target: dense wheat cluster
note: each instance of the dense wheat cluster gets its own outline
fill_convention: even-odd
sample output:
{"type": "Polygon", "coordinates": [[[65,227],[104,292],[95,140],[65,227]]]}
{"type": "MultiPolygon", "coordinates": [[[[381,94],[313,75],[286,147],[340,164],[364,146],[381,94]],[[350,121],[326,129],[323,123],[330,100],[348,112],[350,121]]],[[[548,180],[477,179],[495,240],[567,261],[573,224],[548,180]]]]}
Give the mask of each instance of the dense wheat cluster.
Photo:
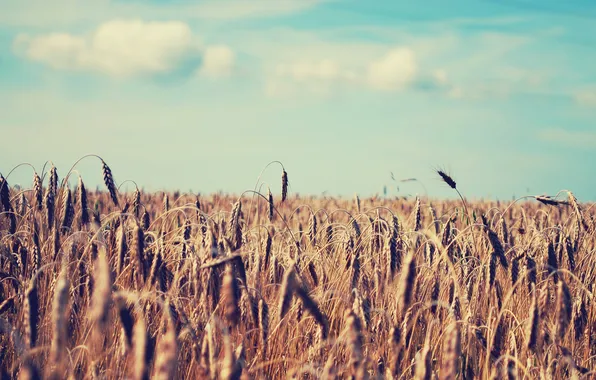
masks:
{"type": "MultiPolygon", "coordinates": [[[[596,361],[596,306],[592,296],[595,273],[595,228],[592,209],[566,190],[555,198],[541,196],[506,202],[432,201],[426,198],[406,199],[371,198],[367,199],[300,198],[288,193],[288,173],[281,168],[279,188],[235,196],[167,193],[120,192],[109,165],[100,160],[105,191],[88,191],[76,172],[69,172],[60,181],[56,168],[34,174],[30,189],[12,187],[9,176],[0,178],[0,369],[6,378],[236,379],[240,378],[353,379],[591,378],[596,361]]],[[[456,183],[449,175],[439,171],[439,178],[456,191],[456,183]]]]}

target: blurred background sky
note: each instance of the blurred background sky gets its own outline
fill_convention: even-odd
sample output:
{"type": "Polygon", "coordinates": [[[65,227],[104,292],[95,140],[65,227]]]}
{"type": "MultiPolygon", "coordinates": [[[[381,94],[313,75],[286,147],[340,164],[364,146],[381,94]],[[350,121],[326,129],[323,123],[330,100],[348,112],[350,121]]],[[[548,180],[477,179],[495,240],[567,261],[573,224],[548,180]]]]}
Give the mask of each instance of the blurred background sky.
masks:
{"type": "MultiPolygon", "coordinates": [[[[111,167],[117,184],[131,178],[147,190],[177,189],[205,193],[221,190],[237,193],[253,187],[260,172],[272,160],[281,160],[289,174],[292,193],[362,196],[381,193],[386,185],[388,195],[424,194],[422,183],[431,197],[454,196],[448,187],[439,181],[433,170],[442,166],[454,176],[462,193],[471,198],[502,198],[532,194],[553,194],[562,189],[573,190],[580,200],[596,200],[596,177],[592,171],[596,158],[596,2],[589,0],[429,0],[425,1],[289,0],[137,1],[131,0],[0,0],[0,170],[4,175],[21,162],[31,162],[39,171],[48,159],[55,163],[61,178],[78,158],[89,153],[101,155],[111,167]],[[394,182],[391,175],[397,180],[414,177],[421,182],[394,182]]],[[[99,161],[86,159],[78,168],[89,188],[102,183],[99,161]]],[[[31,185],[32,170],[22,167],[9,177],[9,184],[31,185]]],[[[273,165],[262,178],[279,194],[280,168],[273,165]]]]}

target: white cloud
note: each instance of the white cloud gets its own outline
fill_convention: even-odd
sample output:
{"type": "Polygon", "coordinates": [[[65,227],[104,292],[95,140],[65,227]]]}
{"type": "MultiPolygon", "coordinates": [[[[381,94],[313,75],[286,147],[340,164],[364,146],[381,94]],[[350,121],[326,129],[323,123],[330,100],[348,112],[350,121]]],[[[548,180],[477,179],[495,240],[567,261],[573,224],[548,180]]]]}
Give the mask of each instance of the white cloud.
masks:
{"type": "Polygon", "coordinates": [[[138,74],[167,72],[173,69],[190,54],[197,53],[199,46],[188,25],[179,21],[157,22],[147,22],[140,20],[114,20],[102,24],[89,36],[76,36],[69,34],[59,33],[37,36],[19,35],[14,42],[17,51],[32,60],[47,64],[55,69],[78,70],[92,70],[116,76],[126,76],[138,74]]]}
{"type": "Polygon", "coordinates": [[[526,59],[525,47],[533,41],[531,37],[494,33],[484,33],[477,35],[462,35],[449,32],[420,36],[393,28],[339,28],[316,32],[300,31],[282,28],[266,31],[267,35],[275,33],[276,39],[268,39],[264,32],[253,32],[237,43],[264,61],[267,88],[275,88],[268,93],[280,93],[276,89],[301,86],[305,89],[314,88],[319,92],[320,88],[337,91],[353,89],[377,91],[404,91],[411,90],[441,93],[446,96],[463,100],[505,99],[515,93],[552,94],[552,80],[557,72],[546,63],[538,66],[532,61],[526,59]],[[361,30],[378,37],[378,41],[364,41],[352,38],[356,32],[361,30]]]}
{"type": "Polygon", "coordinates": [[[235,54],[228,46],[222,45],[210,46],[205,49],[203,56],[203,64],[200,70],[200,74],[203,75],[214,78],[227,77],[231,75],[235,62],[235,54]]]}
{"type": "Polygon", "coordinates": [[[581,91],[575,94],[575,101],[579,104],[583,106],[592,107],[596,107],[596,89],[595,91],[591,91],[585,90],[587,91],[581,91]]]}
{"type": "MultiPolygon", "coordinates": [[[[297,92],[299,85],[313,93],[328,94],[331,89],[340,87],[345,88],[364,88],[368,87],[374,90],[384,90],[403,89],[415,83],[418,67],[415,60],[415,54],[411,49],[402,47],[386,50],[382,59],[374,60],[382,54],[360,54],[355,60],[340,54],[333,54],[333,48],[329,52],[329,57],[318,59],[297,59],[292,62],[279,63],[270,69],[266,92],[272,95],[278,95],[282,93],[297,92]]],[[[447,73],[443,70],[438,70],[431,75],[433,85],[441,85],[447,82],[447,73]]]]}
{"type": "Polygon", "coordinates": [[[36,36],[21,34],[15,40],[14,46],[16,51],[27,58],[47,65],[55,69],[72,70],[97,71],[108,75],[120,77],[171,72],[177,68],[188,58],[203,56],[203,66],[198,70],[203,74],[212,77],[220,77],[229,76],[234,66],[235,56],[231,48],[222,45],[201,47],[199,40],[186,23],[179,21],[149,22],[136,19],[134,20],[111,20],[100,25],[91,34],[79,36],[65,33],[54,33],[36,36]]]}
{"type": "MultiPolygon", "coordinates": [[[[269,81],[273,78],[277,78],[278,66],[291,67],[293,63],[311,62],[316,63],[326,59],[335,62],[340,71],[350,71],[355,77],[347,83],[353,88],[381,91],[413,89],[423,91],[432,91],[463,100],[484,100],[492,98],[504,99],[516,93],[553,94],[553,80],[559,70],[546,60],[537,65],[526,47],[538,40],[535,36],[516,35],[508,33],[490,33],[462,34],[447,27],[431,28],[431,33],[422,34],[409,32],[403,28],[387,27],[353,26],[311,31],[280,28],[249,32],[237,37],[236,43],[264,61],[269,81]],[[361,32],[365,33],[367,40],[353,37],[361,32]],[[266,38],[272,34],[276,35],[275,39],[266,38]]],[[[340,81],[325,79],[333,84],[334,90],[348,88],[337,86],[340,81]]],[[[310,87],[313,80],[300,82],[305,87],[310,87]]]]}
{"type": "Polygon", "coordinates": [[[370,85],[377,89],[386,90],[399,89],[403,88],[409,84],[415,79],[418,69],[414,52],[408,48],[396,48],[387,53],[384,57],[369,64],[368,71],[368,78],[370,85]]]}
{"type": "Polygon", "coordinates": [[[554,142],[574,147],[583,147],[592,148],[596,147],[596,132],[590,131],[573,131],[560,128],[551,128],[542,131],[538,134],[540,138],[545,141],[554,142]]]}

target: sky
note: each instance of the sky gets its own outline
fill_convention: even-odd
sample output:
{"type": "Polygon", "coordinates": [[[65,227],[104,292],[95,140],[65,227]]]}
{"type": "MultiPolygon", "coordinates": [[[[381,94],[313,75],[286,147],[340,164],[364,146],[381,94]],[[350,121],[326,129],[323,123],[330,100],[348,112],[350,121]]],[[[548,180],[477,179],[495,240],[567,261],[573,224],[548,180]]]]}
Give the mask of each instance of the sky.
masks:
{"type": "MultiPolygon", "coordinates": [[[[0,0],[0,172],[5,176],[16,166],[27,161],[40,172],[48,160],[54,163],[61,177],[78,159],[88,154],[100,155],[111,167],[117,184],[132,180],[147,191],[176,190],[206,193],[218,191],[237,193],[253,188],[264,168],[273,160],[282,162],[290,177],[290,193],[319,195],[381,195],[385,186],[389,196],[420,194],[438,198],[455,196],[434,172],[438,167],[449,171],[466,197],[500,199],[570,190],[581,200],[596,200],[596,179],[591,170],[596,157],[596,3],[590,0],[450,0],[405,1],[391,0],[209,0],[205,1],[67,0],[0,0]],[[409,177],[418,181],[400,182],[409,177]]],[[[74,168],[90,188],[101,184],[101,163],[95,158],[85,158],[74,168]]],[[[279,194],[281,167],[273,163],[260,176],[264,186],[279,194]]],[[[7,177],[10,184],[31,185],[32,169],[22,165],[7,177]]]]}

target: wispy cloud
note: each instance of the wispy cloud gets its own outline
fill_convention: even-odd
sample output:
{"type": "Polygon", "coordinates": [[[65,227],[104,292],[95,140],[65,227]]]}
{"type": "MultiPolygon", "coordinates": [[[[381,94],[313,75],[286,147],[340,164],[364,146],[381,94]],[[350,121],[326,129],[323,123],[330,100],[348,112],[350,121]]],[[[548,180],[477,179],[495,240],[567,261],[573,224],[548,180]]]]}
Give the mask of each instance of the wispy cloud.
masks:
{"type": "Polygon", "coordinates": [[[279,64],[276,69],[275,75],[282,77],[288,77],[293,79],[298,82],[312,80],[330,81],[354,79],[356,75],[354,72],[344,69],[335,61],[331,59],[324,59],[317,61],[304,61],[287,64],[279,64]]]}
{"type": "Polygon", "coordinates": [[[234,68],[236,57],[232,49],[225,45],[217,45],[215,46],[208,46],[205,50],[203,56],[203,62],[202,66],[199,70],[199,74],[205,76],[212,78],[216,78],[229,77],[232,73],[234,68]]]}
{"type": "Polygon", "coordinates": [[[588,107],[596,107],[596,90],[591,91],[589,90],[584,90],[586,91],[581,91],[576,93],[574,98],[576,102],[580,105],[588,107]]]}
{"type": "Polygon", "coordinates": [[[13,47],[17,53],[31,60],[45,64],[55,69],[93,71],[120,77],[148,74],[165,73],[172,71],[189,58],[203,56],[205,72],[211,75],[229,74],[233,64],[233,53],[229,47],[223,46],[202,48],[199,39],[186,23],[180,21],[150,22],[137,19],[133,20],[114,20],[103,23],[88,35],[77,35],[65,33],[52,33],[33,36],[21,34],[16,37],[13,47]]]}
{"type": "Polygon", "coordinates": [[[270,95],[286,95],[304,91],[328,95],[334,90],[344,90],[348,89],[377,91],[384,92],[406,90],[412,88],[424,90],[437,90],[449,87],[447,73],[441,69],[422,71],[419,66],[414,50],[405,46],[399,46],[372,53],[373,48],[369,47],[371,52],[365,55],[357,54],[358,48],[350,49],[358,56],[357,60],[335,54],[330,54],[325,58],[313,60],[305,58],[278,64],[266,74],[268,78],[266,89],[270,95]]]}
{"type": "Polygon", "coordinates": [[[278,0],[274,1],[268,0],[253,0],[249,1],[241,0],[211,0],[187,9],[195,12],[194,16],[198,18],[211,19],[221,19],[258,18],[280,16],[299,12],[313,7],[322,2],[321,0],[278,0]]]}
{"type": "Polygon", "coordinates": [[[9,26],[44,27],[60,25],[64,26],[86,22],[96,23],[115,18],[124,18],[137,17],[147,19],[213,20],[255,19],[279,16],[295,13],[314,7],[322,1],[318,0],[208,0],[193,4],[189,2],[158,2],[99,0],[87,0],[83,2],[68,0],[55,0],[50,2],[42,0],[0,0],[0,24],[9,26]]]}
{"type": "MultiPolygon", "coordinates": [[[[216,35],[220,43],[215,46],[202,46],[195,30],[196,25],[182,21],[143,21],[139,19],[114,19],[100,24],[95,31],[88,34],[54,33],[35,35],[22,34],[15,40],[15,50],[22,56],[60,70],[74,70],[95,71],[114,76],[126,76],[172,72],[190,61],[193,65],[190,69],[202,77],[217,78],[231,77],[236,67],[244,64],[238,57],[250,57],[252,66],[249,70],[256,79],[262,82],[269,96],[311,92],[325,94],[348,89],[385,92],[411,90],[436,91],[450,97],[465,100],[477,100],[493,98],[505,98],[517,92],[531,90],[538,92],[547,85],[552,73],[539,67],[528,68],[518,64],[516,56],[534,41],[528,36],[495,32],[466,35],[454,32],[418,34],[390,28],[368,30],[368,39],[354,38],[355,30],[349,27],[316,32],[286,28],[280,29],[258,28],[236,34],[227,32],[216,35]],[[236,51],[226,44],[230,41],[242,51],[236,51]]],[[[261,9],[254,4],[249,7],[230,0],[219,3],[209,1],[200,6],[211,7],[210,13],[228,6],[247,16],[261,9]]],[[[595,94],[587,93],[577,96],[578,103],[588,105],[594,103],[595,94]]],[[[284,7],[289,12],[304,9],[289,0],[273,7],[284,7]]]]}
{"type": "Polygon", "coordinates": [[[545,141],[556,143],[567,146],[585,148],[592,148],[596,147],[596,132],[592,131],[575,131],[558,128],[550,128],[539,132],[539,138],[545,141]]]}
{"type": "Polygon", "coordinates": [[[403,88],[414,81],[418,72],[418,66],[416,61],[414,52],[408,48],[397,48],[391,50],[384,56],[378,59],[372,61],[369,65],[367,74],[369,83],[373,88],[383,90],[390,90],[403,88]]]}
{"type": "Polygon", "coordinates": [[[522,34],[490,32],[471,35],[454,31],[419,34],[396,28],[369,28],[362,32],[367,36],[366,40],[353,37],[362,27],[346,27],[314,33],[288,29],[267,30],[280,38],[269,40],[262,33],[252,32],[251,41],[240,44],[261,60],[265,69],[267,88],[293,88],[299,92],[313,90],[327,94],[335,89],[342,91],[347,88],[361,90],[387,92],[414,90],[439,92],[449,97],[465,100],[504,99],[517,93],[553,93],[549,83],[556,71],[547,64],[529,65],[525,59],[518,59],[536,42],[533,37],[522,34]]]}
{"type": "Polygon", "coordinates": [[[265,90],[268,95],[275,97],[293,95],[304,92],[314,93],[322,95],[328,95],[334,90],[340,87],[349,86],[360,80],[359,75],[351,69],[344,66],[336,60],[328,58],[318,59],[305,59],[299,61],[279,63],[268,73],[266,73],[266,86],[265,90]]]}

